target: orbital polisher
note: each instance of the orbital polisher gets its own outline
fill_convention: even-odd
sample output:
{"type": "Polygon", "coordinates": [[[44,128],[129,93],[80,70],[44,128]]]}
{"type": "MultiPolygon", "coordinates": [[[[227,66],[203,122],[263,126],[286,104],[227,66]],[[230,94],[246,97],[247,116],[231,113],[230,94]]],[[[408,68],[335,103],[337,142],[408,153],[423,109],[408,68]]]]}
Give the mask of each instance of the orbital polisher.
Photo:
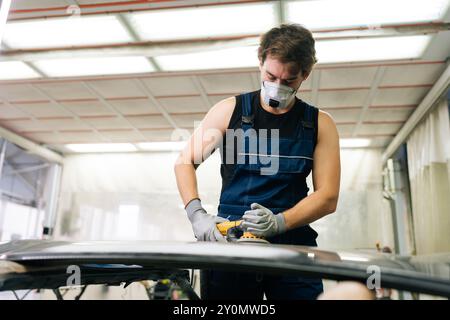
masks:
{"type": "Polygon", "coordinates": [[[226,237],[227,241],[231,242],[246,243],[259,243],[268,244],[268,241],[260,237],[258,237],[248,231],[244,231],[241,225],[244,220],[239,220],[235,221],[228,221],[217,224],[217,227],[221,234],[226,237]]]}

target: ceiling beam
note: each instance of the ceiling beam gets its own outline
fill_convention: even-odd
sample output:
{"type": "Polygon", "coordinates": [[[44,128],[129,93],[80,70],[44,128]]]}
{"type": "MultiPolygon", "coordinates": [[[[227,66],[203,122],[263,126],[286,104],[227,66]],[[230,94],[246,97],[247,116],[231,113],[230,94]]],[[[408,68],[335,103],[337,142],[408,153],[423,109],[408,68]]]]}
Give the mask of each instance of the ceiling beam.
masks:
{"type": "Polygon", "coordinates": [[[31,61],[47,59],[54,59],[97,56],[106,57],[135,56],[157,57],[155,56],[182,54],[187,53],[200,52],[259,44],[259,39],[256,34],[251,36],[223,37],[212,39],[206,39],[170,41],[149,41],[130,43],[124,43],[101,45],[78,46],[15,50],[13,49],[0,51],[0,61],[9,61],[14,60],[27,61],[31,61]]]}
{"type": "Polygon", "coordinates": [[[377,93],[385,72],[386,71],[386,67],[378,67],[373,80],[368,94],[367,95],[363,105],[357,122],[354,128],[352,133],[352,137],[356,137],[360,128],[362,125],[370,107],[372,104],[375,97],[377,93]]]}
{"type": "Polygon", "coordinates": [[[179,127],[171,116],[167,111],[153,95],[148,88],[143,82],[141,79],[135,79],[131,81],[133,81],[137,87],[141,89],[141,91],[145,93],[148,98],[148,99],[160,112],[168,122],[172,125],[174,129],[180,129],[179,127]]]}
{"type": "MultiPolygon", "coordinates": [[[[116,16],[119,21],[124,29],[125,29],[131,38],[136,42],[141,42],[142,40],[139,36],[137,32],[133,29],[129,22],[125,17],[123,14],[117,14],[116,16]]],[[[161,71],[160,67],[153,57],[146,57],[146,58],[151,65],[155,71],[161,71]]]]}
{"type": "Polygon", "coordinates": [[[200,94],[201,97],[204,103],[205,103],[206,109],[205,111],[207,111],[210,109],[211,105],[212,104],[207,95],[203,86],[198,78],[198,76],[194,75],[190,77],[190,78],[196,88],[200,94]]]}
{"type": "Polygon", "coordinates": [[[285,21],[285,5],[284,0],[278,0],[278,4],[276,7],[276,11],[278,23],[280,25],[284,23],[285,21]]]}
{"type": "Polygon", "coordinates": [[[41,146],[5,128],[0,127],[0,137],[2,137],[10,142],[15,144],[20,147],[30,152],[31,153],[41,157],[47,160],[47,161],[54,162],[62,164],[64,162],[64,158],[59,154],[51,150],[41,146]]]}
{"type": "Polygon", "coordinates": [[[85,81],[84,81],[80,83],[95,97],[99,100],[102,105],[103,105],[115,114],[121,119],[125,121],[133,130],[136,133],[144,140],[142,141],[147,141],[147,139],[138,128],[137,128],[125,117],[111,104],[105,99],[89,84],[85,81]]]}

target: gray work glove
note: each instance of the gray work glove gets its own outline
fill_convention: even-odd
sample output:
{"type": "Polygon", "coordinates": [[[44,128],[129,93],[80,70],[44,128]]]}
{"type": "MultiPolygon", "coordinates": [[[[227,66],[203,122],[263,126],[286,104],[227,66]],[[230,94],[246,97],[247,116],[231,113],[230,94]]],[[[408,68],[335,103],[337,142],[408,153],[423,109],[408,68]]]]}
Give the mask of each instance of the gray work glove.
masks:
{"type": "Polygon", "coordinates": [[[286,226],[284,216],[280,213],[276,215],[270,210],[261,205],[257,203],[254,203],[250,205],[252,210],[245,211],[243,217],[242,228],[256,236],[264,238],[268,238],[282,233],[286,231],[286,226]]]}
{"type": "Polygon", "coordinates": [[[195,236],[198,241],[215,241],[226,242],[226,238],[222,235],[216,226],[216,224],[227,221],[229,220],[214,215],[208,214],[204,208],[203,208],[199,199],[194,199],[189,202],[185,209],[187,213],[189,219],[192,225],[193,231],[195,236]]]}

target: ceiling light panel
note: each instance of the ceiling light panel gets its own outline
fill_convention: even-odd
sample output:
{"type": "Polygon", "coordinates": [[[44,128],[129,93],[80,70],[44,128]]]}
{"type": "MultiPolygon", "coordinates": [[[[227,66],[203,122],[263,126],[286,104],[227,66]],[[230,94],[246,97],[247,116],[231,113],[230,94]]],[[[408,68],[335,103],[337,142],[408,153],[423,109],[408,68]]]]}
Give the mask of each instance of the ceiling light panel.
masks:
{"type": "Polygon", "coordinates": [[[61,77],[82,76],[101,75],[124,74],[129,74],[150,72],[154,70],[148,61],[145,57],[98,57],[94,58],[85,58],[63,59],[41,60],[32,62],[34,65],[50,77],[61,77]]]}
{"type": "Polygon", "coordinates": [[[264,32],[276,25],[275,3],[259,3],[257,4],[233,5],[229,5],[202,7],[183,9],[171,9],[159,10],[142,13],[131,13],[126,16],[131,26],[135,29],[142,40],[170,40],[194,38],[217,37],[221,36],[242,35],[259,34],[264,32]]]}
{"type": "Polygon", "coordinates": [[[251,46],[249,47],[242,47],[209,51],[184,54],[161,56],[155,57],[156,62],[163,70],[168,71],[202,70],[209,69],[243,68],[244,67],[254,67],[258,65],[257,48],[256,46],[251,46]]]}
{"type": "Polygon", "coordinates": [[[319,0],[317,1],[290,1],[286,3],[286,20],[289,22],[299,23],[311,29],[317,30],[335,28],[362,26],[370,26],[375,27],[381,25],[423,22],[440,20],[448,10],[449,0],[443,0],[342,0],[338,1],[334,0],[319,0]]]}
{"type": "Polygon", "coordinates": [[[424,52],[430,41],[431,36],[423,35],[416,35],[414,36],[388,37],[372,38],[337,40],[325,40],[316,42],[316,50],[319,63],[332,63],[349,62],[372,61],[394,60],[401,59],[411,59],[420,58],[424,52]]]}
{"type": "Polygon", "coordinates": [[[10,48],[17,49],[44,48],[90,45],[100,45],[105,44],[130,42],[133,40],[119,21],[115,16],[105,16],[101,17],[77,17],[57,18],[45,20],[33,21],[10,22],[6,26],[3,40],[10,48]]]}
{"type": "Polygon", "coordinates": [[[82,153],[94,153],[115,152],[133,152],[138,150],[133,144],[127,143],[102,143],[100,144],[90,143],[88,144],[68,144],[64,147],[73,152],[82,153]]]}
{"type": "Polygon", "coordinates": [[[26,79],[39,78],[40,76],[31,68],[24,63],[19,61],[4,61],[0,63],[0,80],[7,80],[26,79]]]}

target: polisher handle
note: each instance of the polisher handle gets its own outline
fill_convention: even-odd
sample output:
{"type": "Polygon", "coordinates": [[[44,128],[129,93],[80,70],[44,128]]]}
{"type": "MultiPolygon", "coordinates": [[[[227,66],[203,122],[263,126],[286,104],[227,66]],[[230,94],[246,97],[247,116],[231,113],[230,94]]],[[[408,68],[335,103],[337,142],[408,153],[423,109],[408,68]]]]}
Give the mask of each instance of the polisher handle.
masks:
{"type": "Polygon", "coordinates": [[[223,236],[226,236],[229,229],[232,228],[239,226],[242,222],[244,220],[239,220],[235,221],[227,221],[217,224],[217,227],[220,232],[223,236]]]}

